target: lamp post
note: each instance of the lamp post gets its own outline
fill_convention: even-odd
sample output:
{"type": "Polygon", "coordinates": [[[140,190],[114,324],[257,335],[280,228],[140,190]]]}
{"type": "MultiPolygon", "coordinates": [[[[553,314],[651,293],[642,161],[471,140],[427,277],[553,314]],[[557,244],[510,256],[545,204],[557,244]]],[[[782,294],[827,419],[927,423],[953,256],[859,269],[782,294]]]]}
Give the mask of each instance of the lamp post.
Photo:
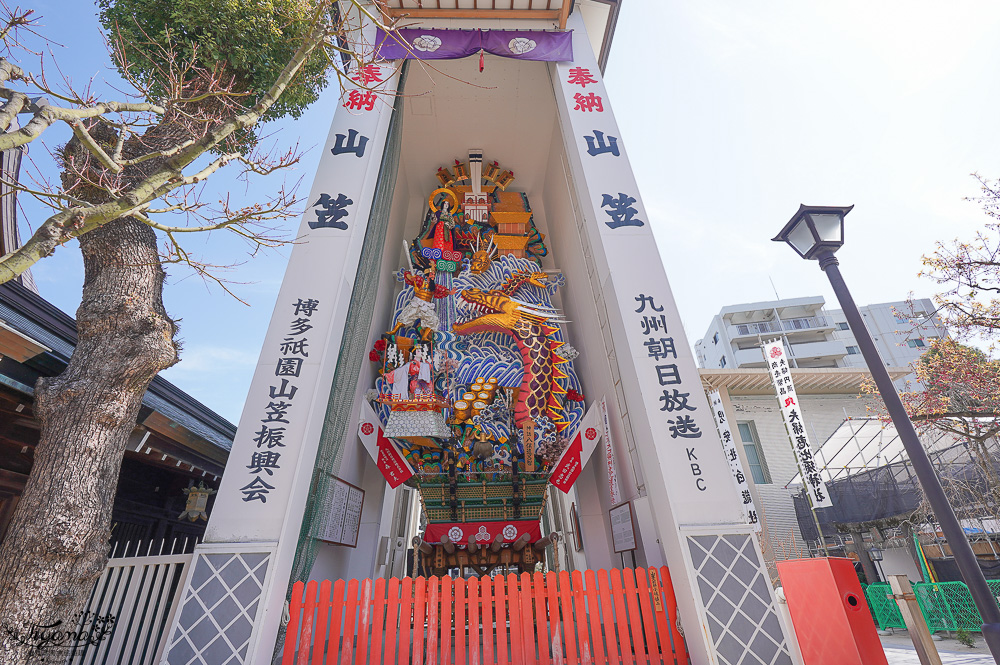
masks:
{"type": "Polygon", "coordinates": [[[940,482],[909,418],[868,330],[840,272],[835,252],[844,244],[844,217],[853,207],[800,206],[797,212],[773,240],[788,243],[803,259],[816,260],[827,275],[888,412],[926,496],[950,545],[961,574],[983,619],[982,634],[995,660],[1000,663],[1000,608],[988,585],[969,542],[945,494],[940,482]]]}
{"type": "Polygon", "coordinates": [[[886,579],[881,567],[881,562],[883,559],[883,549],[876,547],[872,547],[869,551],[870,558],[876,563],[878,570],[880,578],[884,581],[886,579]]]}

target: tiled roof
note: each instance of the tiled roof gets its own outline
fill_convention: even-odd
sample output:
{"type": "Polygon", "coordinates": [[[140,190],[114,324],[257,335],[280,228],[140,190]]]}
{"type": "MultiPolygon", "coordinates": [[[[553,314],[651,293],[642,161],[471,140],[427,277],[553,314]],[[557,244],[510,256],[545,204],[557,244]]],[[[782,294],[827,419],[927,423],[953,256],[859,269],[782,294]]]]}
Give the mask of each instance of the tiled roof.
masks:
{"type": "MultiPolygon", "coordinates": [[[[10,327],[52,350],[48,355],[56,362],[66,364],[74,350],[77,338],[75,320],[39,296],[18,283],[9,282],[0,285],[0,319],[10,327]]],[[[153,380],[142,401],[143,405],[160,413],[195,434],[224,450],[229,451],[236,431],[235,426],[186,393],[158,376],[153,380]]]]}

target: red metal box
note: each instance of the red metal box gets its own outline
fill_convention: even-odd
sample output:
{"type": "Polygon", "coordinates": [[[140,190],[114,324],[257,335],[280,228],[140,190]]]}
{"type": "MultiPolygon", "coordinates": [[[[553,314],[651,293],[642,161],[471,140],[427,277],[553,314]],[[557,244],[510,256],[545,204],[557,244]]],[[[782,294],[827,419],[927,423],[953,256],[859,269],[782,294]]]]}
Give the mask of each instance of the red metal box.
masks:
{"type": "Polygon", "coordinates": [[[811,558],[778,562],[777,567],[805,665],[887,665],[887,660],[851,560],[846,558],[811,558]]]}

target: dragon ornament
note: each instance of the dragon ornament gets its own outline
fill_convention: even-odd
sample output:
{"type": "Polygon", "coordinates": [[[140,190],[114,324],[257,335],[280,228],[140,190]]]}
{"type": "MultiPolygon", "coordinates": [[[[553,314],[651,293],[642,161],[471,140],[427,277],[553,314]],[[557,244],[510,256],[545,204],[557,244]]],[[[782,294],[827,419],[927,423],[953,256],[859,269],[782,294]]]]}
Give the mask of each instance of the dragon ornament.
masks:
{"type": "Polygon", "coordinates": [[[551,475],[568,444],[567,429],[578,426],[585,415],[582,387],[572,364],[577,352],[564,339],[565,319],[551,302],[564,277],[560,273],[542,269],[542,258],[549,255],[525,193],[506,191],[513,174],[494,163],[483,169],[481,151],[470,151],[470,163],[437,170],[442,187],[431,194],[420,231],[404,248],[407,265],[397,273],[398,291],[390,324],[367,352],[377,374],[369,400],[370,417],[360,425],[359,434],[378,448],[375,462],[393,488],[403,482],[418,489],[427,523],[422,538],[431,545],[433,574],[441,574],[453,565],[467,565],[483,575],[499,565],[530,570],[553,535],[542,536],[540,525],[551,475]],[[484,534],[502,548],[466,547],[471,534],[477,540],[484,534]]]}

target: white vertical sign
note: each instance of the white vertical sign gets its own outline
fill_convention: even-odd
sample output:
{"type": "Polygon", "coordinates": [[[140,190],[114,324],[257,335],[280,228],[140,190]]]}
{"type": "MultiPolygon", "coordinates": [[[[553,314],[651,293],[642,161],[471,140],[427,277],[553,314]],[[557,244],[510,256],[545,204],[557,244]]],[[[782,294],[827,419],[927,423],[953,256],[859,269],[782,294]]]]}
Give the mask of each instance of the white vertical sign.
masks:
{"type": "Polygon", "coordinates": [[[560,123],[574,182],[581,196],[582,228],[593,253],[596,275],[612,326],[616,326],[614,344],[618,363],[636,376],[629,414],[633,430],[649,428],[654,456],[646,473],[661,472],[670,493],[670,511],[680,524],[731,524],[743,526],[743,519],[731,493],[732,485],[711,435],[707,402],[663,268],[663,264],[628,159],[626,147],[614,117],[607,92],[578,11],[571,16],[574,32],[574,61],[555,63],[551,71],[560,117],[560,123]]]}
{"type": "Polygon", "coordinates": [[[817,467],[803,421],[797,394],[794,389],[790,369],[783,344],[780,339],[764,344],[763,349],[765,359],[776,393],[802,480],[808,491],[813,508],[828,507],[833,505],[828,492],[817,467]]]}
{"type": "Polygon", "coordinates": [[[304,213],[249,392],[214,509],[206,531],[206,542],[268,542],[290,537],[292,555],[298,535],[298,527],[308,494],[308,488],[319,440],[353,288],[354,274],[364,241],[392,113],[399,73],[392,63],[365,65],[340,82],[344,87],[304,213]],[[283,537],[288,524],[292,532],[283,537]]]}
{"type": "Polygon", "coordinates": [[[760,533],[761,525],[759,514],[755,506],[747,478],[742,466],[742,462],[735,445],[735,441],[725,414],[720,392],[714,391],[708,395],[722,446],[740,497],[741,504],[748,523],[754,529],[755,533],[760,533]]]}
{"type": "Polygon", "coordinates": [[[608,477],[609,489],[611,504],[616,505],[621,502],[619,485],[612,441],[610,425],[606,400],[606,397],[602,397],[600,406],[604,433],[604,446],[608,477]]]}

